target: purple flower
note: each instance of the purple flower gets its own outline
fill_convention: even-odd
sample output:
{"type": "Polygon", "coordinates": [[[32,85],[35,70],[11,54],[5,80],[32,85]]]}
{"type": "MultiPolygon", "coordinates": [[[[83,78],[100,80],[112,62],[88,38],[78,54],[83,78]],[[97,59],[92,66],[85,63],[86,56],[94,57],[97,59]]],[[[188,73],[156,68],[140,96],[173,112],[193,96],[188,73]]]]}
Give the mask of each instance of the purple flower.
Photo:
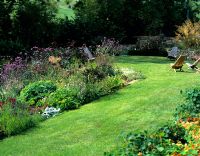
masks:
{"type": "Polygon", "coordinates": [[[8,79],[11,74],[15,73],[17,73],[15,74],[20,73],[20,71],[24,70],[26,66],[25,65],[21,57],[16,57],[14,61],[11,63],[6,64],[4,65],[2,70],[0,74],[0,76],[1,80],[5,80],[4,81],[8,79]]]}

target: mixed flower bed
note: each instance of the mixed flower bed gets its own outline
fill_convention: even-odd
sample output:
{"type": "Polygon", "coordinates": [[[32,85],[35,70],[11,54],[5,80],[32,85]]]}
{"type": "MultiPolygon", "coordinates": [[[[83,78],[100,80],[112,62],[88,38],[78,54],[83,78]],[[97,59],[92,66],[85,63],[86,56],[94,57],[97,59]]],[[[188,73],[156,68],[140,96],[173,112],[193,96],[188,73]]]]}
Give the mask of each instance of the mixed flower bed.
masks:
{"type": "Polygon", "coordinates": [[[35,125],[46,117],[54,116],[54,112],[58,115],[58,110],[61,111],[75,109],[100,97],[111,93],[124,86],[125,82],[140,78],[140,74],[133,72],[128,75],[124,74],[118,69],[114,67],[110,56],[105,53],[105,49],[102,54],[99,47],[95,59],[96,60],[88,61],[86,56],[77,48],[43,48],[33,47],[31,52],[22,58],[23,57],[18,57],[3,66],[1,70],[0,81],[1,85],[0,89],[0,137],[17,134],[35,125]]]}

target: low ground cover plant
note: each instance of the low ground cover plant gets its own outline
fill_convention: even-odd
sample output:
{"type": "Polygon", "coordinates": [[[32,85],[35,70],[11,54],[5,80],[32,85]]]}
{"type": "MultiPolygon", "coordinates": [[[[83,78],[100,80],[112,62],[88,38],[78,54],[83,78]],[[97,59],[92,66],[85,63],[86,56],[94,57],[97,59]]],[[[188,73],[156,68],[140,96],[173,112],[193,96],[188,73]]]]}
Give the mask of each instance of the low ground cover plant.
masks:
{"type": "Polygon", "coordinates": [[[178,106],[174,115],[175,117],[173,123],[169,123],[161,128],[155,132],[150,133],[146,131],[143,133],[131,133],[123,137],[124,139],[122,146],[117,147],[117,149],[111,152],[106,152],[103,154],[107,156],[122,155],[139,155],[137,156],[150,155],[155,156],[159,155],[164,156],[168,155],[175,156],[186,156],[190,155],[192,156],[196,156],[200,154],[200,116],[199,118],[200,111],[199,107],[200,101],[200,88],[194,88],[186,91],[185,94],[185,103],[178,106]]]}

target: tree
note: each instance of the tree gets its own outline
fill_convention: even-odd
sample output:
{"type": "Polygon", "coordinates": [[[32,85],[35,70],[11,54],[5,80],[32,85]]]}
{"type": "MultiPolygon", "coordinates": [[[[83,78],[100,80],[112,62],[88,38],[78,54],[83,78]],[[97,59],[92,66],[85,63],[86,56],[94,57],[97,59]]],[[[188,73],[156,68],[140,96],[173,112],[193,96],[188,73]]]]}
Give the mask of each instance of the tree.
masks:
{"type": "Polygon", "coordinates": [[[17,7],[16,8],[14,21],[14,25],[15,29],[14,33],[16,37],[15,39],[22,41],[25,45],[33,46],[35,44],[41,45],[50,42],[53,38],[54,33],[56,28],[55,22],[55,18],[57,9],[55,4],[54,1],[50,1],[43,0],[37,1],[33,1],[21,0],[23,1],[19,1],[19,3],[17,7]]]}
{"type": "Polygon", "coordinates": [[[145,27],[143,19],[141,18],[142,14],[141,7],[142,9],[143,5],[142,1],[134,0],[125,0],[124,2],[124,6],[122,18],[120,20],[122,21],[121,28],[122,26],[124,30],[127,37],[127,40],[134,40],[133,36],[135,36],[140,35],[144,33],[145,27]]]}
{"type": "Polygon", "coordinates": [[[122,23],[119,21],[122,19],[123,1],[124,0],[83,0],[78,2],[75,6],[76,19],[75,20],[77,27],[77,29],[82,30],[80,34],[81,34],[82,41],[83,40],[87,39],[86,40],[90,39],[90,40],[95,37],[101,36],[101,37],[105,36],[110,37],[115,37],[119,38],[124,35],[123,34],[123,28],[121,28],[122,23]]]}
{"type": "Polygon", "coordinates": [[[186,14],[184,6],[186,0],[139,0],[141,1],[135,0],[80,0],[75,7],[76,11],[76,23],[79,28],[77,29],[82,29],[83,31],[81,36],[86,36],[90,39],[95,36],[99,36],[118,37],[119,39],[126,38],[126,41],[133,40],[133,36],[144,35],[157,35],[163,33],[168,36],[173,36],[176,29],[176,25],[179,25],[184,22],[186,14]]]}
{"type": "Polygon", "coordinates": [[[160,1],[155,0],[151,0],[149,1],[145,0],[144,2],[143,0],[143,5],[141,8],[141,13],[140,18],[144,21],[145,27],[145,34],[154,35],[161,33],[163,33],[168,36],[174,35],[174,32],[176,29],[175,25],[179,24],[183,22],[185,17],[184,8],[184,0],[180,1],[181,0],[158,0],[160,1]]]}
{"type": "Polygon", "coordinates": [[[13,10],[15,5],[18,2],[15,0],[0,0],[0,9],[1,7],[0,12],[0,38],[2,39],[9,38],[11,36],[12,30],[12,21],[10,16],[13,10]]]}
{"type": "Polygon", "coordinates": [[[191,0],[189,6],[190,4],[190,7],[192,11],[193,19],[197,21],[199,21],[200,19],[200,1],[198,0],[191,0]]]}

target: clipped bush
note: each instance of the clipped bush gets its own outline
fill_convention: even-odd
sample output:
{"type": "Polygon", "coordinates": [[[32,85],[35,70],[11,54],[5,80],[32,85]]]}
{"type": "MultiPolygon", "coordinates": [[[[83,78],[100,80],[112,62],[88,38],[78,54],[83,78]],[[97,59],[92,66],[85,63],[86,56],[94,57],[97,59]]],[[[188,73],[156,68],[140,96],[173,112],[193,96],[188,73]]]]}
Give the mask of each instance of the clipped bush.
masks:
{"type": "Polygon", "coordinates": [[[41,101],[45,98],[49,96],[52,92],[56,91],[57,87],[56,86],[53,82],[49,81],[48,81],[42,80],[44,81],[39,81],[32,83],[31,83],[24,88],[20,93],[19,99],[22,103],[26,103],[30,105],[36,106],[40,106],[44,105],[44,101],[41,101]]]}
{"type": "Polygon", "coordinates": [[[55,91],[56,92],[51,93],[47,100],[48,104],[49,105],[54,107],[61,108],[63,110],[69,110],[78,108],[80,105],[80,101],[77,97],[78,91],[76,89],[70,88],[60,88],[55,91]]]}

